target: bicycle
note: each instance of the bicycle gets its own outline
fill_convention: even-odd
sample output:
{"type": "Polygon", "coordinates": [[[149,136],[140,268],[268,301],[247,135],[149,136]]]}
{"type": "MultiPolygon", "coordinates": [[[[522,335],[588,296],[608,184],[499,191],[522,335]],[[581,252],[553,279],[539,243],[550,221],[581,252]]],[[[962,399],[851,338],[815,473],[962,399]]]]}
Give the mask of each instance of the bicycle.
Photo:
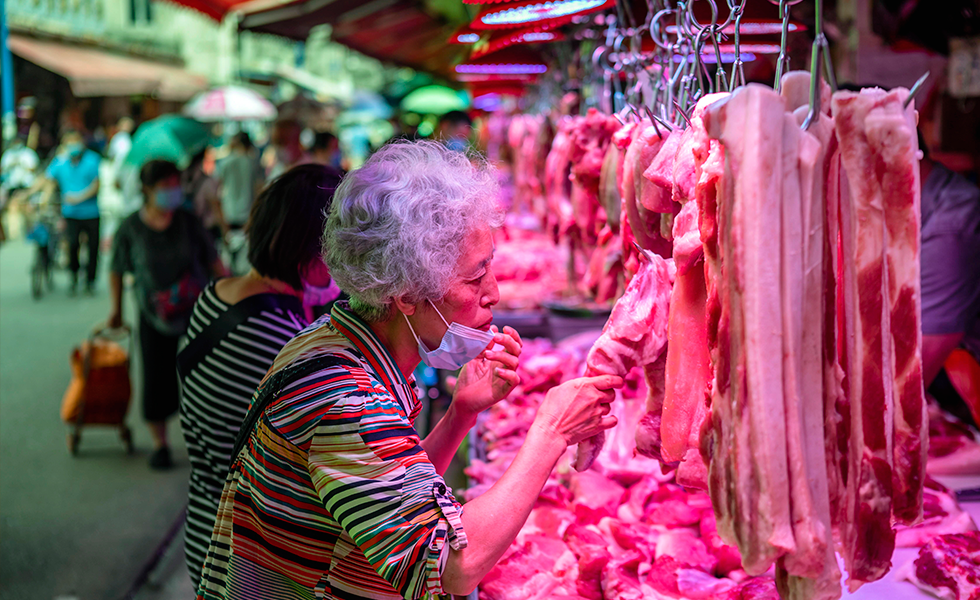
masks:
{"type": "Polygon", "coordinates": [[[57,263],[57,253],[60,239],[59,226],[60,216],[51,204],[43,205],[35,205],[29,202],[25,212],[27,217],[33,219],[26,238],[35,243],[36,249],[30,270],[31,288],[31,295],[34,300],[40,300],[43,296],[46,289],[50,293],[54,288],[53,274],[54,267],[57,263]]]}

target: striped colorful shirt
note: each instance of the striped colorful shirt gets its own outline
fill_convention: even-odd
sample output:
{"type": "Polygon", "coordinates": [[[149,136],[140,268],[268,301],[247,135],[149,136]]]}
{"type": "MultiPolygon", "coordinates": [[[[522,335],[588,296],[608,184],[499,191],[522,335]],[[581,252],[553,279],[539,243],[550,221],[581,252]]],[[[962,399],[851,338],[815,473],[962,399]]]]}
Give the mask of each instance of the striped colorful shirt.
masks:
{"type": "Polygon", "coordinates": [[[441,576],[450,548],[460,549],[467,545],[460,518],[461,508],[427,456],[412,423],[421,409],[412,381],[406,380],[385,348],[365,323],[338,303],[330,313],[303,331],[282,349],[265,380],[278,371],[315,360],[324,366],[282,385],[281,394],[267,407],[241,453],[236,457],[225,485],[198,591],[198,600],[361,598],[382,599],[419,598],[427,594],[442,594],[441,576]]]}

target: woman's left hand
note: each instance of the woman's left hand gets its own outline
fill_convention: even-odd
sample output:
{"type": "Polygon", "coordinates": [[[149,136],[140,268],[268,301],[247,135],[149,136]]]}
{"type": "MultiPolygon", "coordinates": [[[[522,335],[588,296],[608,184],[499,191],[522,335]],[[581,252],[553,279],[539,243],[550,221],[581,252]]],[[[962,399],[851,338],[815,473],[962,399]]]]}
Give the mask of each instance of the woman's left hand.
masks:
{"type": "Polygon", "coordinates": [[[518,384],[520,380],[517,370],[522,347],[522,341],[517,331],[508,326],[500,333],[494,325],[490,328],[496,335],[486,350],[463,367],[456,382],[453,397],[453,403],[460,412],[474,416],[506,397],[518,384]],[[499,344],[502,348],[496,350],[490,349],[499,344]]]}

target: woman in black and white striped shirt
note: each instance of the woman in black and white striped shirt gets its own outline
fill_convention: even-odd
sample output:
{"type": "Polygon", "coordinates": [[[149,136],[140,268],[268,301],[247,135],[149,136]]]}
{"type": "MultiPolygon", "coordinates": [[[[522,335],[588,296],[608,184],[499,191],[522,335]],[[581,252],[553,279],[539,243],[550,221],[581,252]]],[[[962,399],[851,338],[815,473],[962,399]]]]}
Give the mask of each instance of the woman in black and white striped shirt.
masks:
{"type": "Polygon", "coordinates": [[[195,305],[187,333],[189,342],[178,358],[182,386],[181,423],[191,465],[186,540],[187,567],[195,587],[206,555],[221,494],[229,468],[234,443],[254,392],[282,347],[311,321],[314,308],[334,301],[340,294],[321,258],[320,240],[332,196],[342,176],[339,170],[312,164],[297,166],[271,183],[254,201],[246,231],[249,243],[248,259],[253,268],[243,276],[218,280],[206,288],[195,305]]]}

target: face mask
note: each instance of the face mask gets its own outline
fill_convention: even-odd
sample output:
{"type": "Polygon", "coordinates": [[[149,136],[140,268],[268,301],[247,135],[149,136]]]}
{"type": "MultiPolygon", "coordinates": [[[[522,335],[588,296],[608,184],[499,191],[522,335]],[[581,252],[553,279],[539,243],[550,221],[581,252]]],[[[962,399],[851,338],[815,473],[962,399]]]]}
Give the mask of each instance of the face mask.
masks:
{"type": "Polygon", "coordinates": [[[462,152],[466,152],[467,148],[467,143],[465,139],[459,138],[450,138],[446,143],[447,148],[453,151],[462,152]]]}
{"type": "Polygon", "coordinates": [[[423,362],[430,367],[447,370],[457,370],[484,351],[494,338],[494,332],[486,332],[455,323],[448,324],[437,308],[435,310],[448,328],[442,339],[439,347],[432,351],[428,350],[422,340],[418,337],[406,315],[403,314],[417,342],[420,356],[423,362]]]}
{"type": "Polygon", "coordinates": [[[178,209],[182,204],[184,199],[182,189],[178,186],[168,188],[160,189],[155,194],[154,200],[158,208],[168,211],[178,209]]]}
{"type": "Polygon", "coordinates": [[[73,158],[77,158],[81,156],[83,152],[84,148],[81,144],[76,143],[72,143],[67,145],[66,149],[69,157],[73,158]]]}
{"type": "Polygon", "coordinates": [[[304,281],[302,282],[303,286],[303,305],[311,307],[324,306],[338,298],[340,294],[340,290],[336,283],[331,278],[330,285],[321,287],[319,286],[314,286],[304,281]]]}

